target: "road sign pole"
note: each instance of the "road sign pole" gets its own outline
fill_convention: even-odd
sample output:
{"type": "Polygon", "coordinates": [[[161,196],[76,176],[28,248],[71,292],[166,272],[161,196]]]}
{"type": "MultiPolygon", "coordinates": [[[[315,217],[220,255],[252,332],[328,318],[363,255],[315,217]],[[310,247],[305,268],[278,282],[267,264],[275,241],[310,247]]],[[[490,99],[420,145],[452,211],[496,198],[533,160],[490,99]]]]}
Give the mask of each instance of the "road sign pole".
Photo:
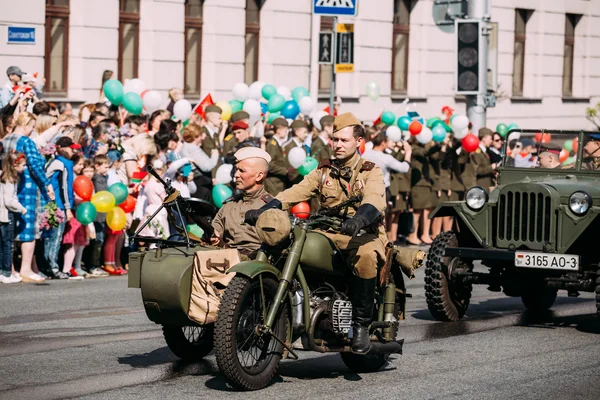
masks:
{"type": "MultiPolygon", "coordinates": [[[[479,62],[484,65],[480,70],[485,72],[479,76],[479,82],[480,94],[474,95],[466,95],[467,113],[468,118],[472,125],[472,132],[477,135],[479,129],[486,126],[486,110],[485,95],[487,92],[487,70],[488,48],[488,42],[487,37],[480,44],[480,51],[479,62]]],[[[469,0],[467,10],[468,18],[477,19],[487,23],[491,17],[489,4],[489,0],[469,0]]],[[[486,29],[482,23],[482,29],[486,29]]]]}
{"type": "Polygon", "coordinates": [[[335,79],[336,75],[335,71],[337,54],[337,22],[338,18],[333,16],[333,24],[332,47],[332,54],[331,75],[330,96],[329,107],[331,115],[334,115],[335,85],[335,79]]]}

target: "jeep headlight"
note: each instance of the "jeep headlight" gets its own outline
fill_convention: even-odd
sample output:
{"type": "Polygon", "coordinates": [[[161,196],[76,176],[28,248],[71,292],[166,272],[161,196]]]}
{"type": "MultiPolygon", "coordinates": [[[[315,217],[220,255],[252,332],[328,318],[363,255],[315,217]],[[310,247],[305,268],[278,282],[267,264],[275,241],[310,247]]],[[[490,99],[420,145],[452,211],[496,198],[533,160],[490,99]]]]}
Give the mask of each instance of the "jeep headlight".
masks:
{"type": "Polygon", "coordinates": [[[588,211],[592,204],[592,198],[586,193],[582,191],[577,191],[572,194],[569,199],[569,207],[571,211],[577,215],[583,215],[588,211]]]}
{"type": "Polygon", "coordinates": [[[478,186],[470,188],[466,193],[465,198],[467,206],[471,209],[477,211],[481,209],[484,206],[488,199],[488,194],[486,190],[478,186]]]}

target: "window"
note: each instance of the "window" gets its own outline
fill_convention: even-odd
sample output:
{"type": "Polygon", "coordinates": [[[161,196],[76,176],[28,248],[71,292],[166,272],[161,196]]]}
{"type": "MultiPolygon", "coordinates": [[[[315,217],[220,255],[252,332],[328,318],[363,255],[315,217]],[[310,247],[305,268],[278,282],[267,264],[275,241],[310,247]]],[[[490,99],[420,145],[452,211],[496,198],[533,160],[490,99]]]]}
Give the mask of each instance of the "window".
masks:
{"type": "Polygon", "coordinates": [[[523,88],[525,57],[526,25],[527,22],[533,11],[521,9],[516,9],[515,16],[515,38],[514,49],[513,72],[513,80],[512,95],[515,97],[523,96],[523,88]]]}
{"type": "Polygon", "coordinates": [[[129,79],[136,78],[138,74],[139,31],[140,9],[140,0],[120,0],[119,29],[118,69],[118,79],[122,81],[129,79]]]}
{"type": "Polygon", "coordinates": [[[185,53],[184,90],[187,95],[200,95],[201,69],[202,30],[203,22],[202,18],[203,14],[203,0],[186,0],[185,11],[185,53]]]}
{"type": "MultiPolygon", "coordinates": [[[[332,64],[319,64],[319,93],[324,94],[329,94],[331,89],[332,68],[332,64]]],[[[333,22],[335,18],[323,16],[320,19],[320,31],[334,31],[333,22]]]]}
{"type": "Polygon", "coordinates": [[[46,0],[45,41],[45,57],[44,74],[47,80],[46,87],[46,92],[61,96],[66,96],[68,85],[68,50],[69,18],[70,13],[69,4],[69,0],[46,0]]]}
{"type": "Polygon", "coordinates": [[[575,32],[575,28],[581,17],[581,15],[567,14],[565,20],[564,56],[563,65],[563,80],[562,91],[563,97],[573,97],[573,68],[574,52],[575,32]]]}
{"type": "Polygon", "coordinates": [[[407,94],[408,69],[408,58],[410,23],[411,0],[395,0],[394,5],[393,32],[392,55],[392,94],[407,94]]]}
{"type": "Polygon", "coordinates": [[[250,85],[252,83],[258,80],[258,68],[259,46],[260,22],[260,7],[263,1],[259,0],[246,0],[246,18],[245,41],[244,79],[246,84],[250,85]]]}

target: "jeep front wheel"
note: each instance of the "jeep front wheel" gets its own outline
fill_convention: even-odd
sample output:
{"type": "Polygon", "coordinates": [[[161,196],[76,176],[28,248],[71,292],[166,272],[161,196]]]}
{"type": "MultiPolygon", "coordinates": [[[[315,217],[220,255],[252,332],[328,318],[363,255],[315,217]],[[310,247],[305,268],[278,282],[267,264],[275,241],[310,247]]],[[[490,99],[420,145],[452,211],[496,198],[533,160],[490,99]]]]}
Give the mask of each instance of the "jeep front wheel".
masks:
{"type": "Polygon", "coordinates": [[[472,289],[472,285],[452,278],[452,272],[458,269],[471,268],[460,261],[459,258],[445,256],[445,249],[458,247],[458,240],[454,232],[443,232],[436,237],[433,242],[430,249],[427,260],[425,274],[425,291],[428,308],[434,318],[440,321],[456,321],[463,317],[469,305],[472,289]]]}

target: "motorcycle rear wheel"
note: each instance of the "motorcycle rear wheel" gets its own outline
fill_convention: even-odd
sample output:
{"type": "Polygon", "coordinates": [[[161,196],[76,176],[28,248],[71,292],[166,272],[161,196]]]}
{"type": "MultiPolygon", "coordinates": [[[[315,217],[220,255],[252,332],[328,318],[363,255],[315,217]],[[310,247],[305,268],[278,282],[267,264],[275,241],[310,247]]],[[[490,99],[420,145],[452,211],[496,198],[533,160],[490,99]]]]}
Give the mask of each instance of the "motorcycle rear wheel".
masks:
{"type": "MultiPolygon", "coordinates": [[[[216,323],[214,344],[217,363],[221,371],[232,386],[238,389],[247,390],[257,390],[266,387],[275,375],[278,369],[283,352],[283,346],[267,334],[260,336],[256,334],[256,327],[264,323],[260,283],[259,279],[251,279],[238,275],[232,279],[222,296],[216,323]]],[[[272,333],[285,342],[289,327],[288,316],[288,308],[286,303],[279,314],[272,328],[272,333]]],[[[278,286],[278,281],[269,277],[263,277],[263,285],[266,308],[266,314],[275,296],[278,286]]]]}
{"type": "Polygon", "coordinates": [[[352,371],[358,373],[362,373],[375,372],[379,370],[384,366],[385,366],[389,359],[389,354],[384,354],[360,355],[348,352],[339,353],[345,365],[352,371]]]}
{"type": "Polygon", "coordinates": [[[198,326],[163,325],[163,336],[169,348],[175,355],[183,360],[190,361],[199,361],[212,351],[213,347],[213,325],[198,326]]]}

